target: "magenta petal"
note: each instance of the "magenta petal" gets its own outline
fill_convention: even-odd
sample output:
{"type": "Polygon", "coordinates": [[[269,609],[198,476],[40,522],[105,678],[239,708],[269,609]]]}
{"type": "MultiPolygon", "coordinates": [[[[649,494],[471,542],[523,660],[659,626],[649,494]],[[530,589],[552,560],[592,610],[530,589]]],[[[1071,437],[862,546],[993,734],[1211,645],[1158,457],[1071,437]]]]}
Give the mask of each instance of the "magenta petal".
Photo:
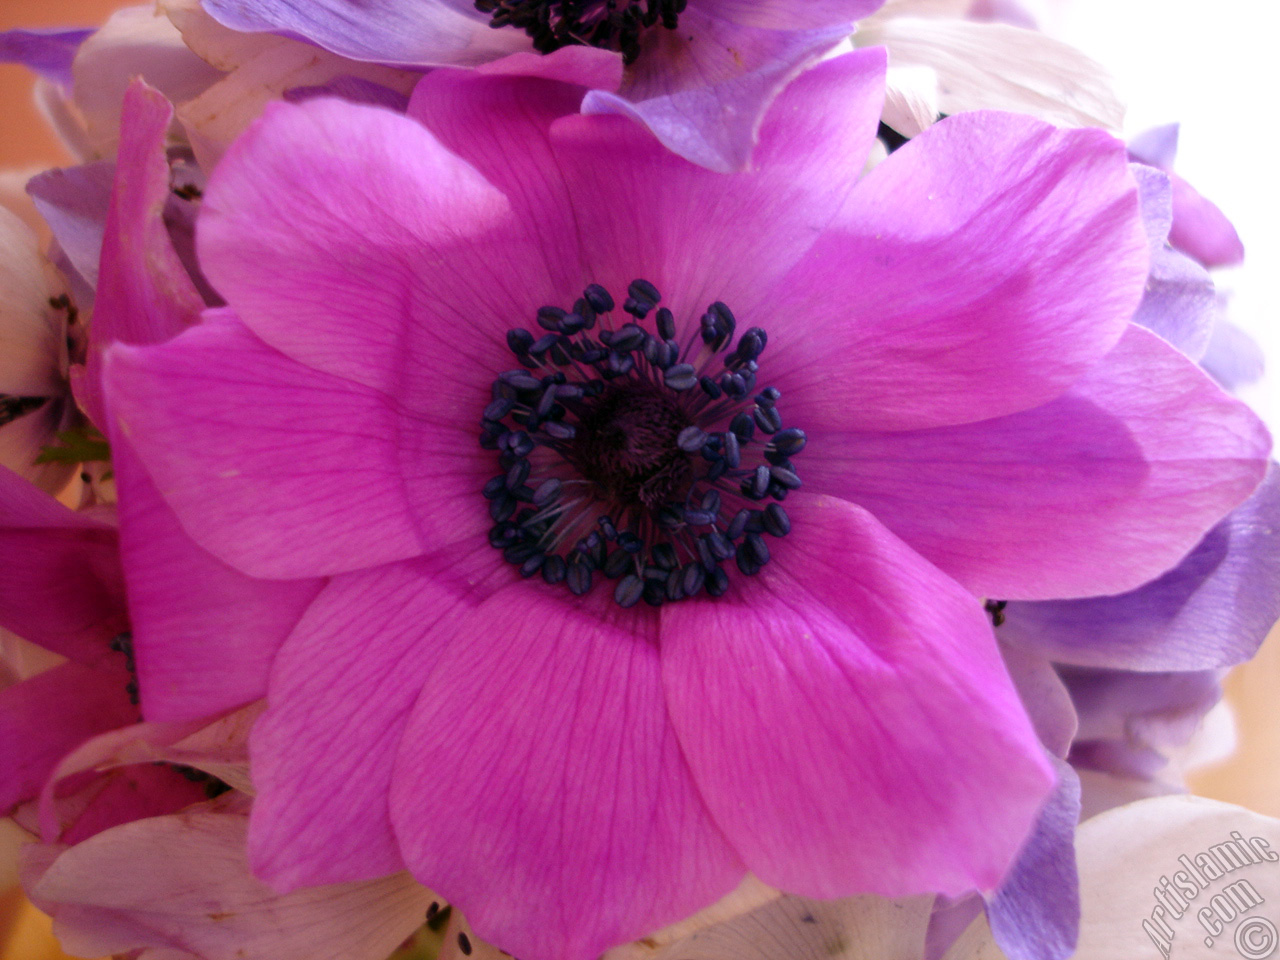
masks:
{"type": "Polygon", "coordinates": [[[188,720],[208,716],[257,699],[266,693],[268,669],[278,648],[322,585],[321,580],[265,580],[249,577],[212,556],[187,535],[138,460],[126,438],[113,438],[113,463],[120,495],[121,552],[129,588],[134,653],[144,715],[152,721],[188,720]]]}
{"type": "Polygon", "coordinates": [[[1264,476],[1270,441],[1264,426],[1247,407],[1225,394],[1191,362],[1150,332],[1132,325],[1118,346],[1058,400],[1019,414],[963,426],[899,433],[834,433],[810,437],[809,449],[822,452],[804,465],[806,483],[864,506],[920,553],[977,594],[1005,599],[1047,599],[1117,593],[1147,582],[1176,564],[1213,524],[1250,494],[1264,476]]]}
{"type": "Polygon", "coordinates": [[[112,413],[187,532],[204,548],[249,575],[271,578],[307,578],[394,561],[422,552],[399,471],[396,414],[385,397],[368,388],[304,367],[265,345],[226,311],[209,314],[205,322],[166,344],[143,348],[116,345],[107,356],[107,382],[112,413]]]}
{"type": "Polygon", "coordinates": [[[124,689],[129,679],[121,657],[115,670],[95,669],[75,663],[66,663],[0,691],[0,743],[4,744],[0,775],[0,815],[8,812],[17,804],[34,798],[60,760],[83,742],[104,731],[136,721],[138,709],[130,703],[124,689]]]}
{"type": "Polygon", "coordinates": [[[86,665],[95,665],[112,656],[106,641],[128,628],[116,532],[110,525],[85,514],[74,512],[12,471],[0,467],[0,565],[6,573],[0,580],[0,626],[30,641],[86,665]]]}
{"type": "Polygon", "coordinates": [[[692,913],[730,891],[744,871],[709,816],[695,789],[663,704],[655,619],[648,610],[622,611],[600,590],[581,603],[522,583],[491,598],[466,621],[422,692],[402,742],[391,795],[393,823],[406,859],[416,876],[462,910],[480,936],[525,960],[585,960],[692,913]]]}
{"type": "MultiPolygon", "coordinates": [[[[512,363],[502,337],[507,327],[526,318],[511,316],[511,304],[525,302],[541,288],[525,281],[538,274],[539,251],[514,221],[507,198],[415,121],[385,110],[331,99],[268,107],[263,116],[228,152],[211,178],[198,225],[198,249],[207,277],[249,328],[271,345],[306,365],[394,395],[405,405],[434,414],[442,388],[483,389],[441,360],[441,352],[466,332],[466,352],[479,369],[501,371],[512,363]]],[[[476,408],[466,420],[467,430],[474,429],[476,408]]]]}
{"type": "Polygon", "coordinates": [[[494,588],[475,587],[497,572],[501,583],[513,575],[483,540],[441,554],[335,578],[311,607],[280,652],[271,676],[269,707],[251,734],[251,754],[257,792],[250,847],[256,872],[279,889],[372,878],[404,868],[392,835],[387,799],[395,753],[404,726],[426,678],[457,631],[459,620],[494,588]]]}
{"type": "Polygon", "coordinates": [[[856,429],[907,429],[972,421],[1022,410],[1056,397],[1117,343],[1140,300],[1147,277],[1148,246],[1122,144],[1099,130],[1060,130],[1026,116],[977,112],[950,117],[903,146],[859,183],[844,214],[768,299],[771,314],[802,318],[807,337],[770,341],[768,375],[787,397],[788,416],[806,428],[837,424],[856,429]]]}
{"type": "Polygon", "coordinates": [[[654,282],[678,318],[696,318],[711,302],[721,298],[742,317],[767,310],[766,317],[778,315],[760,299],[811,247],[816,237],[837,215],[856,184],[854,174],[872,145],[883,100],[885,52],[876,48],[835,58],[804,73],[780,95],[763,123],[753,171],[719,175],[686,162],[619,118],[573,116],[559,121],[552,130],[556,162],[565,175],[581,234],[591,240],[582,249],[592,279],[617,292],[638,276],[654,282]],[[814,110],[813,101],[831,105],[829,110],[814,110]]]}
{"type": "Polygon", "coordinates": [[[785,86],[849,35],[851,26],[846,22],[802,30],[791,26],[781,29],[764,29],[718,18],[696,4],[682,12],[678,30],[653,30],[642,37],[639,59],[628,68],[619,94],[592,90],[582,104],[585,113],[615,113],[632,118],[649,129],[665,147],[696,164],[721,173],[747,169],[763,115],[785,86]]]}
{"type": "Polygon", "coordinates": [[[753,582],[735,585],[720,601],[671,604],[662,610],[663,676],[669,710],[698,786],[713,814],[752,872],[766,883],[800,895],[829,898],[867,892],[896,896],[935,891],[953,895],[997,886],[1026,836],[1054,779],[1000,658],[989,621],[975,598],[921,558],[857,506],[835,499],[800,495],[787,499],[793,530],[753,582]]]}
{"type": "Polygon", "coordinates": [[[111,201],[107,216],[96,293],[86,376],[79,399],[95,422],[104,429],[107,421],[101,398],[102,349],[112,342],[144,344],[168,340],[197,319],[205,304],[174,248],[162,214],[170,191],[170,174],[164,146],[174,110],[162,94],[136,79],[125,95],[122,110],[121,138],[111,201]]]}

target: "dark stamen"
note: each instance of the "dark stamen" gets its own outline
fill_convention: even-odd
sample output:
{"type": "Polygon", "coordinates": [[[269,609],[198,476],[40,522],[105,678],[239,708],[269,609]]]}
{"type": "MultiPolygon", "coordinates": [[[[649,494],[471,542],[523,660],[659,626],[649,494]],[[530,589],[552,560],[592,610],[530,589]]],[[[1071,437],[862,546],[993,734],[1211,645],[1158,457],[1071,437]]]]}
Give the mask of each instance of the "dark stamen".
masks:
{"type": "Polygon", "coordinates": [[[576,596],[587,594],[598,576],[616,581],[612,595],[620,606],[659,605],[702,594],[721,596],[729,587],[728,563],[744,575],[754,575],[771,560],[765,536],[786,537],[791,524],[779,501],[802,484],[793,460],[807,445],[803,430],[783,427],[780,390],[756,386],[760,360],[769,340],[763,328],[751,327],[734,343],[737,321],[725,303],[713,302],[699,320],[702,346],[691,336],[681,351],[676,317],[654,284],[639,278],[630,284],[621,310],[632,319],[615,322],[616,299],[601,285],[587,286],[570,311],[547,305],[534,312],[543,336],[520,328],[508,331],[507,345],[524,367],[499,373],[481,417],[480,446],[498,453],[498,469],[482,488],[494,523],[488,541],[524,576],[564,585],[576,596]],[[714,375],[717,354],[723,372],[714,375]]]}

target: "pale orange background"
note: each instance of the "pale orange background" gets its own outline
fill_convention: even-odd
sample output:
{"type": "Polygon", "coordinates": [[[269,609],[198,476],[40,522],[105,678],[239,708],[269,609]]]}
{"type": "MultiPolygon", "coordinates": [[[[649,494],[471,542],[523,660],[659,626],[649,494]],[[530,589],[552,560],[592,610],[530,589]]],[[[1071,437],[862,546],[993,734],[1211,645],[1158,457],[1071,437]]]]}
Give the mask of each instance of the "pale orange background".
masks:
{"type": "MultiPolygon", "coordinates": [[[[1198,776],[1193,783],[1197,793],[1246,806],[1266,815],[1280,817],[1280,722],[1276,710],[1280,695],[1280,631],[1269,639],[1258,657],[1228,678],[1228,693],[1237,715],[1240,749],[1230,760],[1198,776]]],[[[54,137],[46,131],[31,101],[31,76],[22,68],[0,64],[0,169],[37,164],[60,165],[70,161],[54,137]]],[[[0,30],[22,27],[65,25],[94,25],[101,22],[109,12],[127,4],[115,0],[0,0],[0,30]]],[[[17,895],[0,891],[0,960],[48,960],[62,956],[48,940],[47,920],[21,908],[17,895]]]]}

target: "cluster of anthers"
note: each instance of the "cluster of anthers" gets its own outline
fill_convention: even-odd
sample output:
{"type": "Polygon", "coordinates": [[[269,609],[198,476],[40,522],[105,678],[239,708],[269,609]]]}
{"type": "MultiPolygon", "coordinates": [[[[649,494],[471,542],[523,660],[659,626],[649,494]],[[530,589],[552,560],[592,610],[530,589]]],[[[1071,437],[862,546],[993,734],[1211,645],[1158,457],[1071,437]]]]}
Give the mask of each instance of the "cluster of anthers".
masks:
{"type": "Polygon", "coordinates": [[[498,452],[500,471],[483,486],[492,520],[489,542],[527,577],[540,574],[548,584],[564,583],[576,595],[586,594],[600,576],[615,581],[614,600],[625,608],[644,600],[653,607],[705,593],[720,597],[729,587],[728,560],[749,577],[770,561],[766,536],[785,537],[791,524],[780,502],[802,484],[792,460],[807,444],[803,430],[783,427],[777,388],[756,389],[758,361],[768,342],[765,330],[751,326],[734,342],[736,320],[726,304],[714,302],[680,344],[674,315],[651,282],[634,280],[622,308],[633,320],[614,326],[615,299],[600,285],[589,285],[570,311],[548,305],[537,310],[538,336],[524,328],[509,329],[506,342],[522,366],[499,374],[482,417],[481,447],[498,452]],[[653,312],[655,332],[640,325],[653,312]]]}
{"type": "Polygon", "coordinates": [[[524,31],[532,38],[534,48],[545,54],[568,45],[586,45],[622,52],[625,63],[632,63],[639,56],[641,34],[658,24],[671,31],[677,28],[679,16],[687,6],[687,0],[475,0],[475,8],[491,17],[491,26],[495,28],[511,26],[524,31]]]}

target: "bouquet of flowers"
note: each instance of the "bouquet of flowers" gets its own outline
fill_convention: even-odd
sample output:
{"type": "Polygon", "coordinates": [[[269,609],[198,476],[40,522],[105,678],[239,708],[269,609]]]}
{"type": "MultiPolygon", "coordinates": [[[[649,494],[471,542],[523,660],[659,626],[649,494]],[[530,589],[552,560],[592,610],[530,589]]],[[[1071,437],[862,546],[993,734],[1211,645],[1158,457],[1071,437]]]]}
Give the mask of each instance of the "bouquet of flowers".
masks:
{"type": "Polygon", "coordinates": [[[1251,657],[1280,613],[1280,490],[1265,426],[1232,392],[1255,368],[1252,343],[1229,324],[1209,271],[1243,256],[1231,223],[1173,171],[1174,128],[1120,141],[1121,107],[1101,69],[1006,2],[923,0],[162,0],[121,10],[96,31],[0,33],[0,55],[36,70],[44,112],[81,163],[35,175],[0,213],[0,744],[0,808],[22,840],[17,874],[70,953],[161,960],[375,960],[508,954],[524,960],[846,957],[1061,960],[1233,941],[1259,959],[1268,934],[1195,855],[1223,846],[1264,903],[1280,821],[1177,795],[1227,668],[1251,657]],[[1105,948],[1087,931],[1115,916],[1105,948]]]}

